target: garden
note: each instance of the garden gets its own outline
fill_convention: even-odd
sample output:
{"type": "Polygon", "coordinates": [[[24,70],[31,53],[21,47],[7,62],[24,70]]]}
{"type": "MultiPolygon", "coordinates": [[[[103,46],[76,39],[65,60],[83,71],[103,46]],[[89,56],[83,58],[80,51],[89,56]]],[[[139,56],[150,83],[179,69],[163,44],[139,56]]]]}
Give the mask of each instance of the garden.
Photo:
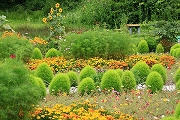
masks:
{"type": "MultiPolygon", "coordinates": [[[[0,89],[0,120],[103,120],[180,120],[180,45],[178,42],[178,36],[180,36],[180,19],[178,16],[179,4],[173,4],[178,1],[168,3],[164,1],[157,1],[149,0],[148,2],[124,1],[88,0],[83,1],[79,0],[74,1],[68,0],[60,3],[58,0],[39,2],[35,0],[29,1],[19,1],[15,0],[10,2],[14,7],[8,9],[7,11],[3,11],[4,7],[0,5],[0,89]],[[130,33],[126,25],[140,23],[141,32],[139,34],[136,28],[132,28],[132,33],[130,33]],[[170,5],[174,7],[174,13],[169,9],[170,5]],[[133,5],[132,10],[128,5],[133,5]],[[127,12],[131,10],[135,12],[127,12]],[[23,11],[25,13],[18,14],[23,11]]],[[[5,1],[2,5],[9,5],[5,1]]]]}

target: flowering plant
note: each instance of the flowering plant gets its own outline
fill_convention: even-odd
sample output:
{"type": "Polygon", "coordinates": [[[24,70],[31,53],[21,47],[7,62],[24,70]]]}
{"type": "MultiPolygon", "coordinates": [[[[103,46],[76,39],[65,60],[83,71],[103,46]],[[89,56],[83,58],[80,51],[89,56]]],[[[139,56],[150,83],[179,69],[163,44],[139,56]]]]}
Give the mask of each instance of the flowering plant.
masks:
{"type": "Polygon", "coordinates": [[[51,8],[49,14],[48,12],[48,16],[42,19],[44,23],[48,23],[49,24],[50,32],[50,37],[54,37],[56,36],[61,37],[63,36],[65,31],[65,27],[63,26],[64,22],[63,23],[64,16],[61,15],[62,11],[62,8],[60,8],[60,4],[58,3],[55,4],[55,9],[53,8],[51,8]]]}

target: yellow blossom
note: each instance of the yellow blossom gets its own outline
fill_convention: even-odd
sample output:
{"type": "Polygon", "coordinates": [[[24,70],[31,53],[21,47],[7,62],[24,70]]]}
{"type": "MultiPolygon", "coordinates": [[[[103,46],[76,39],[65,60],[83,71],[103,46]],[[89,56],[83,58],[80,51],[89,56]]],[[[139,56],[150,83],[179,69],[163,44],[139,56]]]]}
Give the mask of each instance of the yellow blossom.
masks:
{"type": "Polygon", "coordinates": [[[50,13],[51,14],[53,14],[54,10],[55,9],[51,8],[50,13]]]}
{"type": "Polygon", "coordinates": [[[59,8],[59,12],[61,13],[62,12],[62,8],[59,8]]]}
{"type": "Polygon", "coordinates": [[[59,8],[60,6],[59,2],[58,4],[57,2],[55,5],[56,8],[59,8]]]}
{"type": "Polygon", "coordinates": [[[47,18],[43,18],[42,21],[45,23],[47,23],[47,18]]]}

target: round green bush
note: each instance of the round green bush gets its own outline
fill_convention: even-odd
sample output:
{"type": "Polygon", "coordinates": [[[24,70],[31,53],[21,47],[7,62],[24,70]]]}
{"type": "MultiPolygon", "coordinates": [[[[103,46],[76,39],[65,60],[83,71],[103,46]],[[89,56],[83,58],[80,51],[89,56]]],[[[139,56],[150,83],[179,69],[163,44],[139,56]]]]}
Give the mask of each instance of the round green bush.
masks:
{"type": "Polygon", "coordinates": [[[176,117],[170,116],[168,116],[161,119],[162,120],[179,120],[175,118],[176,117]]]}
{"type": "Polygon", "coordinates": [[[41,97],[45,97],[46,95],[46,87],[42,79],[38,77],[31,75],[29,75],[31,82],[32,80],[33,85],[37,86],[39,88],[38,90],[41,94],[40,93],[41,97]]]}
{"type": "Polygon", "coordinates": [[[44,62],[44,63],[39,64],[35,72],[35,76],[36,76],[42,79],[46,85],[47,87],[53,78],[53,72],[50,67],[49,67],[47,63],[44,62]]]}
{"type": "Polygon", "coordinates": [[[156,71],[157,72],[162,76],[164,84],[165,84],[165,83],[167,79],[167,72],[165,67],[161,64],[155,64],[151,67],[151,71],[156,71]]]}
{"type": "Polygon", "coordinates": [[[74,87],[78,85],[78,77],[77,73],[73,71],[69,71],[67,74],[68,78],[69,76],[70,82],[72,87],[74,87]]]}
{"type": "Polygon", "coordinates": [[[80,81],[85,78],[87,77],[91,77],[93,79],[96,75],[96,71],[93,67],[89,66],[85,66],[80,72],[79,77],[80,81]]]}
{"type": "Polygon", "coordinates": [[[31,58],[34,59],[42,59],[42,54],[40,49],[38,48],[34,48],[33,52],[32,50],[32,54],[31,58]]]}
{"type": "Polygon", "coordinates": [[[160,74],[158,72],[154,71],[151,71],[153,72],[149,72],[151,73],[147,76],[146,83],[147,88],[151,90],[152,92],[152,93],[162,90],[163,86],[164,83],[162,78],[160,74]]]}
{"type": "Polygon", "coordinates": [[[142,54],[144,53],[148,53],[149,52],[149,48],[146,40],[141,40],[138,45],[138,52],[142,54]]]}
{"type": "Polygon", "coordinates": [[[164,46],[163,48],[162,44],[158,44],[156,48],[156,53],[161,54],[159,53],[164,53],[164,46]]]}
{"type": "Polygon", "coordinates": [[[53,48],[49,49],[45,56],[47,58],[48,58],[51,57],[49,58],[54,57],[61,56],[59,51],[57,49],[53,48]]]}
{"type": "Polygon", "coordinates": [[[119,75],[116,71],[117,70],[113,70],[109,69],[111,70],[107,70],[104,74],[101,80],[100,86],[101,90],[108,89],[109,90],[113,88],[113,89],[117,91],[121,91],[122,81],[119,75]]]}
{"type": "Polygon", "coordinates": [[[174,76],[174,82],[177,83],[180,79],[180,68],[176,70],[174,76]]]}
{"type": "Polygon", "coordinates": [[[179,58],[180,58],[180,48],[176,48],[176,50],[175,48],[172,54],[174,57],[179,58]]]}
{"type": "Polygon", "coordinates": [[[123,72],[123,70],[122,69],[116,69],[116,71],[119,75],[121,79],[123,72]]]}
{"type": "Polygon", "coordinates": [[[180,119],[180,104],[179,102],[176,106],[175,110],[174,115],[177,119],[180,119]]]}
{"type": "Polygon", "coordinates": [[[176,84],[176,89],[179,90],[180,90],[180,79],[176,84]]]}
{"type": "Polygon", "coordinates": [[[41,99],[40,95],[39,88],[32,83],[29,77],[29,72],[28,68],[25,67],[23,63],[18,61],[15,59],[11,59],[9,60],[5,60],[5,62],[1,63],[0,66],[0,100],[0,120],[23,120],[30,119],[29,116],[29,111],[33,110],[33,106],[32,105],[36,106],[41,99]],[[20,116],[19,113],[22,109],[24,115],[20,116]]]}
{"type": "Polygon", "coordinates": [[[131,71],[127,70],[125,70],[122,75],[121,80],[122,80],[122,84],[124,87],[122,88],[126,91],[131,90],[135,88],[136,88],[136,81],[134,75],[131,71]]]}
{"type": "Polygon", "coordinates": [[[89,94],[93,91],[91,90],[95,90],[95,84],[93,79],[89,77],[87,77],[83,79],[78,86],[78,92],[82,95],[86,94],[85,93],[89,94]]]}
{"type": "Polygon", "coordinates": [[[49,88],[50,93],[56,95],[59,93],[69,93],[70,91],[70,80],[68,76],[64,73],[60,73],[56,75],[50,83],[49,88]]]}
{"type": "Polygon", "coordinates": [[[173,53],[176,48],[180,48],[180,44],[178,43],[176,44],[174,44],[170,49],[170,55],[173,55],[173,53]]]}
{"type": "Polygon", "coordinates": [[[134,74],[136,81],[137,84],[144,84],[144,82],[145,82],[147,77],[150,72],[150,67],[144,62],[139,62],[135,64],[130,71],[134,74]]]}

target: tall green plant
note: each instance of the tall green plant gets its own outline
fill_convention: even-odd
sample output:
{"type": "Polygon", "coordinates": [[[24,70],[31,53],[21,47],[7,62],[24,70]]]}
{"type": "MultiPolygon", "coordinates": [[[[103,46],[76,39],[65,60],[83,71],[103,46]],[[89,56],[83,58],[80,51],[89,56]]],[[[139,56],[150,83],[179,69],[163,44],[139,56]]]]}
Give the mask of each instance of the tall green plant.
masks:
{"type": "Polygon", "coordinates": [[[22,119],[27,120],[25,119],[30,119],[29,112],[30,111],[33,109],[33,104],[34,106],[37,104],[40,99],[41,94],[38,87],[33,84],[30,79],[29,74],[28,68],[25,67],[23,63],[18,61],[14,59],[9,59],[5,61],[6,62],[0,64],[0,70],[1,68],[0,75],[0,94],[1,98],[0,103],[0,119],[3,120],[13,120],[13,119],[17,120],[22,119]]]}
{"type": "Polygon", "coordinates": [[[149,47],[146,40],[141,40],[138,45],[138,52],[143,54],[144,53],[148,53],[149,51],[149,47]]]}

